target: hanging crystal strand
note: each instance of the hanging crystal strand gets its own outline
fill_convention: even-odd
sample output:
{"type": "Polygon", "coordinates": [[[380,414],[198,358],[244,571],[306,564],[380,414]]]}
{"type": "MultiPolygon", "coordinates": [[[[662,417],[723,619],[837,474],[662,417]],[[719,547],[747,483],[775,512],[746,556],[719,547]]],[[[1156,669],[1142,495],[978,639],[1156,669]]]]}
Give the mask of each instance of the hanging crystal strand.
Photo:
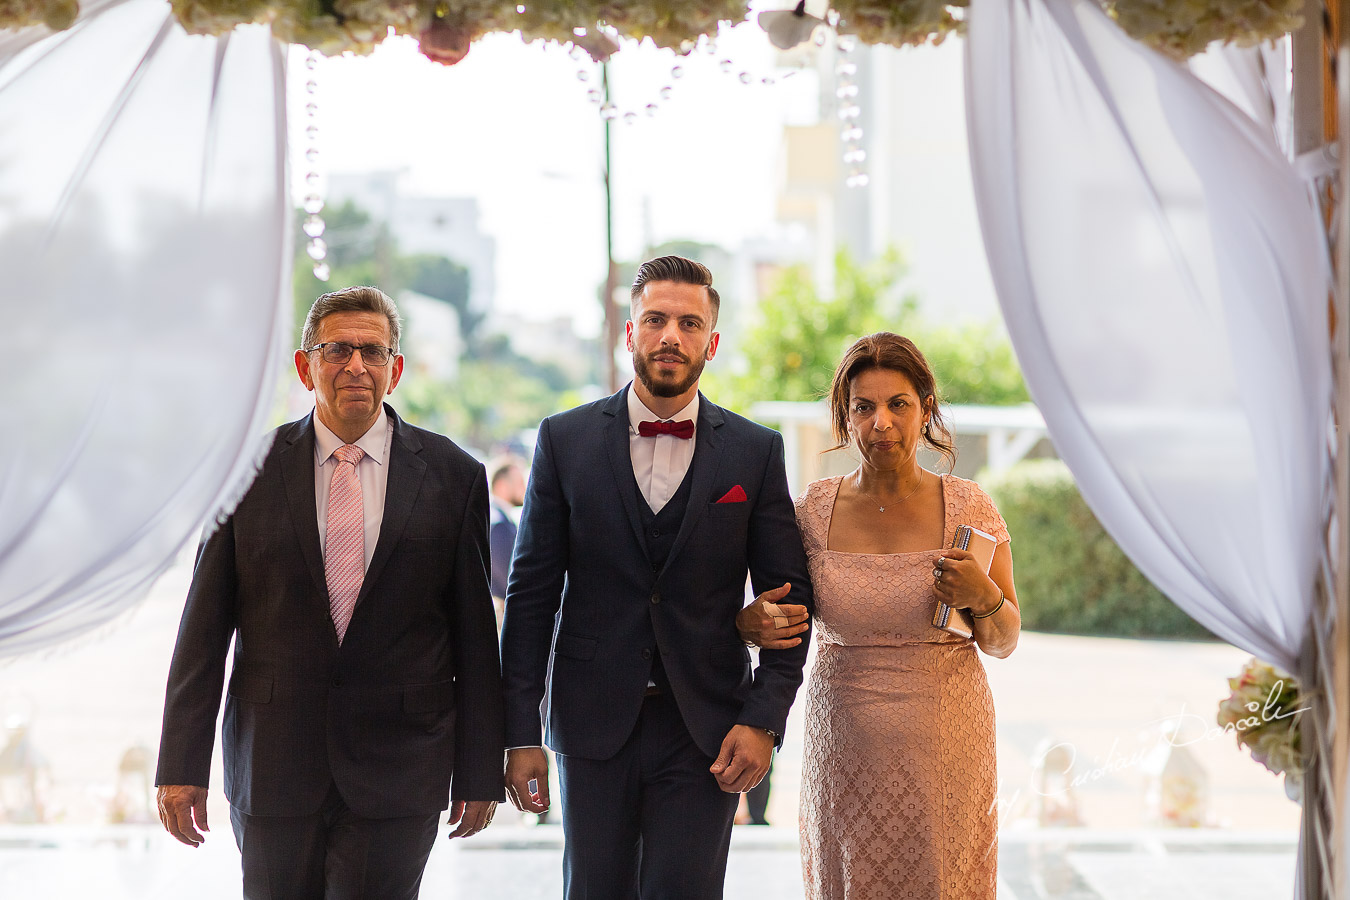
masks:
{"type": "Polygon", "coordinates": [[[866,151],[862,148],[863,130],[860,123],[859,88],[855,80],[858,67],[851,55],[856,46],[856,39],[850,35],[840,35],[837,40],[838,60],[836,67],[836,95],[839,101],[838,114],[841,121],[841,139],[844,145],[842,157],[847,173],[844,183],[849,187],[862,187],[868,185],[869,177],[865,169],[866,151]]]}
{"type": "Polygon", "coordinates": [[[307,97],[305,109],[307,123],[305,131],[306,192],[302,206],[307,214],[302,227],[309,240],[306,247],[307,253],[313,261],[313,274],[319,281],[326,282],[330,276],[330,267],[326,260],[327,246],[323,236],[327,227],[322,216],[325,201],[319,190],[320,176],[318,169],[320,154],[318,146],[319,129],[317,123],[317,100],[318,84],[316,78],[320,55],[317,51],[310,51],[305,62],[307,72],[306,91],[307,97]]]}
{"type": "MultiPolygon", "coordinates": [[[[695,42],[687,42],[683,54],[677,57],[656,96],[640,108],[636,107],[625,109],[614,102],[594,83],[596,63],[585,48],[574,43],[569,52],[570,59],[577,63],[576,78],[587,87],[586,96],[589,102],[597,108],[601,118],[607,121],[621,121],[627,125],[635,125],[640,119],[640,112],[650,118],[656,116],[664,103],[671,100],[675,91],[675,86],[690,70],[689,66],[697,62],[696,54],[713,58],[720,72],[746,86],[771,87],[795,73],[790,72],[780,77],[773,74],[758,75],[750,69],[740,67],[733,59],[719,51],[716,35],[703,35],[695,42]]],[[[605,32],[617,42],[620,35],[611,29],[605,32]]],[[[586,30],[578,28],[574,31],[578,38],[586,37],[586,30]]]]}

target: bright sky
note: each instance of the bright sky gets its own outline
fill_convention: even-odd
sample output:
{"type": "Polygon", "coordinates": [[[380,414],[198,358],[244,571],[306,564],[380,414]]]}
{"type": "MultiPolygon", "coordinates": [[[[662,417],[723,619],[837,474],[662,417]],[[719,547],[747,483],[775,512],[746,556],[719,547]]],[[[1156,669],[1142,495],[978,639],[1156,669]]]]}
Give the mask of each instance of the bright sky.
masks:
{"type": "MultiPolygon", "coordinates": [[[[484,230],[497,239],[498,308],[541,318],[569,311],[583,333],[596,329],[599,315],[594,291],[604,277],[603,126],[586,91],[598,86],[599,68],[555,46],[526,45],[515,35],[492,35],[474,44],[466,60],[448,69],[423,58],[411,40],[391,38],[370,57],[323,59],[317,68],[321,171],[407,170],[403,188],[418,195],[478,197],[484,230]]],[[[816,75],[808,70],[766,87],[762,78],[781,75],[764,32],[749,22],[719,37],[716,56],[700,51],[682,60],[672,52],[627,45],[611,64],[614,95],[621,110],[637,112],[631,124],[620,118],[614,125],[615,240],[618,259],[638,257],[648,240],[691,238],[735,248],[743,239],[771,228],[782,124],[815,114],[816,75]],[[645,114],[649,102],[659,105],[655,116],[645,114]],[[668,101],[659,96],[666,85],[673,87],[668,101]],[[671,69],[679,64],[684,77],[672,78],[671,69]],[[733,60],[730,72],[723,72],[723,59],[733,60]],[[742,71],[750,73],[752,84],[742,84],[742,71]]],[[[306,54],[291,52],[292,170],[297,199],[303,193],[306,54]]]]}

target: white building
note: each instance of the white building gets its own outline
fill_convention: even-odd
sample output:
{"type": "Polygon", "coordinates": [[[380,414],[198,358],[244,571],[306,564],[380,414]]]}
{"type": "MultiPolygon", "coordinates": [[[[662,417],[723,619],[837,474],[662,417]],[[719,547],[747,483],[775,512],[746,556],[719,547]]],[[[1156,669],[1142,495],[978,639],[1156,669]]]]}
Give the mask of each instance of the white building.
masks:
{"type": "Polygon", "coordinates": [[[395,300],[405,321],[400,348],[405,357],[407,374],[429,377],[437,381],[448,381],[457,374],[460,359],[464,351],[458,312],[449,303],[412,291],[402,291],[395,300]]]}
{"type": "MultiPolygon", "coordinates": [[[[798,123],[784,129],[778,220],[810,229],[814,242],[814,265],[820,290],[828,295],[833,285],[833,255],[837,246],[846,246],[858,260],[867,260],[893,244],[902,250],[909,270],[904,288],[917,294],[922,310],[931,317],[987,318],[999,312],[987,265],[975,207],[966,140],[962,41],[954,37],[938,47],[906,48],[861,45],[844,56],[830,43],[823,48],[801,47],[792,54],[806,54],[821,84],[816,109],[804,111],[798,123]],[[852,103],[859,108],[855,123],[862,128],[866,187],[847,187],[839,111],[852,103]],[[836,71],[841,61],[857,68],[842,78],[836,71]],[[847,96],[836,96],[842,86],[847,96]]],[[[783,63],[799,62],[795,56],[787,56],[783,63]]]]}
{"type": "Polygon", "coordinates": [[[562,370],[573,383],[586,383],[596,380],[598,350],[595,340],[577,335],[572,317],[563,315],[544,320],[528,317],[521,314],[497,311],[483,323],[482,333],[505,335],[509,340],[512,348],[518,355],[544,363],[552,363],[562,370]]]}
{"type": "Polygon", "coordinates": [[[480,230],[478,201],[474,198],[409,196],[400,192],[399,184],[402,173],[395,171],[373,171],[364,173],[332,174],[328,181],[329,205],[340,205],[349,200],[371,214],[375,220],[387,225],[401,252],[409,254],[427,253],[445,256],[470,270],[470,307],[484,313],[492,308],[496,287],[495,269],[496,240],[480,230]]]}

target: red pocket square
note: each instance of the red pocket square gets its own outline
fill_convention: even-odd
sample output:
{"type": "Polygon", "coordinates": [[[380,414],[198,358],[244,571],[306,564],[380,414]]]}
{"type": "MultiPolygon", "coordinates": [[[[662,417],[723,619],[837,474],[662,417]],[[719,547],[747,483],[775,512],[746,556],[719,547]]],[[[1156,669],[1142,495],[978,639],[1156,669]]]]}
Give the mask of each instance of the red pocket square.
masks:
{"type": "Polygon", "coordinates": [[[715,502],[719,504],[726,503],[735,503],[746,502],[748,498],[744,490],[740,485],[736,485],[715,502]]]}

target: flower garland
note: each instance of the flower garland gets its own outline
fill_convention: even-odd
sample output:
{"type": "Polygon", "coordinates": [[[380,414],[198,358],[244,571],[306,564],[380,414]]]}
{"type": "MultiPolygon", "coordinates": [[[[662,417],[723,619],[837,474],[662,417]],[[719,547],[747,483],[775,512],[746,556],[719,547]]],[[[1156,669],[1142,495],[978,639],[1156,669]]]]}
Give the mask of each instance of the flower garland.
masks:
{"type": "Polygon", "coordinates": [[[54,31],[64,30],[73,25],[79,12],[78,0],[0,0],[0,29],[44,25],[54,31]]]}
{"type": "Polygon", "coordinates": [[[575,44],[597,56],[607,33],[637,40],[648,37],[658,46],[689,53],[701,34],[716,34],[721,21],[743,21],[749,8],[746,0],[707,0],[701,3],[572,0],[568,2],[501,3],[496,0],[171,0],[176,15],[190,33],[221,34],[242,23],[269,23],[280,40],[305,45],[329,55],[344,52],[366,55],[390,34],[416,35],[425,55],[444,64],[455,64],[467,54],[470,44],[487,33],[519,31],[526,41],[541,40],[575,44]]]}
{"type": "Polygon", "coordinates": [[[894,2],[868,2],[864,0],[839,0],[830,5],[839,16],[841,30],[857,35],[860,40],[870,44],[887,44],[895,46],[915,46],[925,44],[939,45],[947,36],[964,28],[964,22],[955,15],[954,11],[968,7],[970,0],[898,0],[894,2]]]}
{"type": "Polygon", "coordinates": [[[1208,44],[1215,41],[1250,46],[1279,37],[1301,26],[1304,0],[1147,0],[1107,0],[1108,11],[1129,35],[1177,59],[1184,59],[1204,51],[1208,44]]]}
{"type": "Polygon", "coordinates": [[[1246,663],[1238,677],[1228,679],[1232,694],[1220,704],[1216,718],[1219,725],[1235,734],[1238,745],[1247,747],[1254,759],[1275,774],[1285,773],[1287,792],[1301,782],[1304,773],[1298,713],[1302,713],[1300,689],[1296,680],[1268,664],[1253,658],[1246,663]]]}
{"type": "MultiPolygon", "coordinates": [[[[331,55],[342,52],[367,54],[390,34],[416,35],[426,56],[449,65],[461,60],[472,42],[486,33],[519,31],[525,39],[572,43],[591,53],[599,35],[651,40],[659,46],[688,54],[701,35],[715,35],[720,22],[741,22],[748,14],[747,0],[701,0],[695,3],[651,0],[527,0],[517,3],[488,0],[170,0],[175,16],[190,33],[221,34],[245,23],[270,24],[277,38],[331,55]]],[[[1215,40],[1247,45],[1278,37],[1301,24],[1303,0],[1098,0],[1129,35],[1179,59],[1194,55],[1215,40]]],[[[825,18],[865,42],[903,46],[939,43],[962,28],[970,0],[835,0],[825,18]]],[[[79,12],[78,0],[0,0],[0,29],[44,25],[56,31],[70,27],[79,12]]]]}

